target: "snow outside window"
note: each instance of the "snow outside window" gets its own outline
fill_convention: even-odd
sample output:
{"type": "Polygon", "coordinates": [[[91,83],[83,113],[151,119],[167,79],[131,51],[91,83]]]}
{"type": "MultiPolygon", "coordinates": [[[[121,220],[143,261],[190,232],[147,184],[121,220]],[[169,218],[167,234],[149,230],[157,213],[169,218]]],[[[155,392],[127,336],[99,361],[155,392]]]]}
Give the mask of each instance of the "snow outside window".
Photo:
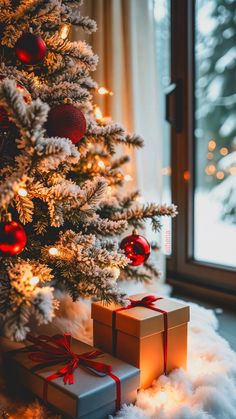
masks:
{"type": "Polygon", "coordinates": [[[236,0],[197,0],[195,5],[196,9],[195,48],[195,65],[196,69],[195,80],[195,176],[194,207],[195,212],[194,223],[194,256],[196,260],[234,267],[236,266],[236,13],[236,0]]]}

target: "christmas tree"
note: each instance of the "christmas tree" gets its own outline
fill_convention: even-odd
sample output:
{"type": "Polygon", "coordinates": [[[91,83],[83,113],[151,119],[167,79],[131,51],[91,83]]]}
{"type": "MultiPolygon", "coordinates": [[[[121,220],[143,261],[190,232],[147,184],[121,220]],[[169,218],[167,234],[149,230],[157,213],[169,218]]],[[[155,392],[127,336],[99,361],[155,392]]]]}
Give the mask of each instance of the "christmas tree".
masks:
{"type": "Polygon", "coordinates": [[[29,319],[32,314],[39,324],[51,322],[58,304],[54,297],[54,289],[60,289],[69,293],[75,301],[81,297],[96,298],[108,302],[124,303],[124,293],[119,290],[117,280],[131,279],[147,281],[158,274],[154,264],[148,259],[150,248],[148,241],[136,232],[131,233],[133,228],[141,229],[145,221],[150,220],[155,231],[161,229],[160,217],[176,215],[175,205],[167,206],[154,203],[143,205],[137,203],[137,191],[127,194],[122,190],[124,175],[122,167],[128,160],[127,156],[115,157],[116,146],[122,144],[138,148],[143,145],[140,136],[127,134],[120,125],[102,119],[96,120],[93,110],[92,93],[97,87],[90,74],[95,69],[98,59],[84,41],[73,42],[68,39],[70,27],[75,25],[88,32],[96,31],[96,23],[87,17],[80,16],[78,9],[80,1],[56,0],[3,0],[0,7],[1,48],[0,91],[0,146],[1,150],[0,167],[1,184],[0,213],[0,320],[3,333],[10,338],[18,340],[24,339],[28,330],[29,319]]]}

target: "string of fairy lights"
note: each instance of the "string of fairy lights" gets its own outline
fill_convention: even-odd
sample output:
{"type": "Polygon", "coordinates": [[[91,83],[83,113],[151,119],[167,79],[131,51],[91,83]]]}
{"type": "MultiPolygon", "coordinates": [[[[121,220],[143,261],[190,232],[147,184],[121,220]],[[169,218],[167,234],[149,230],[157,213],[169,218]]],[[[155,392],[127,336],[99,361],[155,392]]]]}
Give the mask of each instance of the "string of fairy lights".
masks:
{"type": "MultiPolygon", "coordinates": [[[[106,125],[106,124],[111,122],[111,117],[109,116],[103,116],[103,114],[100,107],[96,104],[94,104],[93,113],[94,111],[94,116],[97,122],[99,122],[102,126],[102,124],[106,125]]],[[[102,96],[108,95],[113,97],[114,93],[103,86],[100,86],[96,91],[96,93],[102,96]]],[[[131,174],[127,173],[123,175],[122,176],[121,174],[122,178],[125,182],[132,182],[133,178],[131,174]]],[[[98,159],[97,164],[100,169],[105,169],[105,164],[103,160],[98,158],[98,156],[95,156],[95,161],[97,157],[98,159]]],[[[108,185],[108,194],[112,194],[112,187],[108,185]]],[[[137,201],[140,201],[140,197],[138,197],[137,201]]],[[[88,166],[92,164],[88,163],[88,166]]]]}
{"type": "MultiPolygon", "coordinates": [[[[224,179],[228,175],[236,175],[236,165],[231,165],[224,169],[218,169],[218,159],[219,155],[223,157],[227,156],[230,152],[229,148],[223,145],[219,150],[217,143],[215,139],[208,140],[206,159],[207,157],[207,163],[205,167],[205,173],[211,180],[216,179],[220,181],[224,179]]],[[[171,176],[171,166],[167,166],[162,168],[162,176],[171,176]]],[[[187,180],[185,174],[183,179],[187,180]]]]}
{"type": "MultiPolygon", "coordinates": [[[[232,166],[224,170],[223,169],[219,170],[217,168],[216,153],[217,147],[217,143],[215,139],[208,140],[208,145],[207,158],[208,162],[205,168],[205,174],[212,179],[223,180],[227,174],[234,175],[236,174],[236,166],[232,166]]],[[[97,122],[104,125],[112,121],[110,116],[104,116],[102,112],[100,107],[95,103],[93,109],[94,116],[97,122]]],[[[59,30],[59,34],[62,40],[66,41],[69,35],[71,27],[69,24],[63,24],[59,30]]],[[[96,93],[102,96],[112,96],[115,94],[104,86],[100,86],[96,89],[96,93]]],[[[97,165],[97,169],[105,169],[105,163],[100,156],[94,155],[94,160],[97,165]]],[[[162,176],[171,176],[172,171],[170,166],[162,167],[162,176]]],[[[222,157],[226,156],[229,152],[228,148],[224,146],[219,149],[219,153],[222,157]]],[[[126,182],[132,182],[133,178],[131,174],[127,173],[122,176],[122,180],[126,182]]],[[[23,197],[27,197],[27,190],[21,186],[18,191],[19,196],[23,197]]],[[[111,196],[113,190],[112,186],[108,186],[107,193],[111,196]]],[[[87,166],[90,170],[92,167],[92,163],[88,162],[87,166]]],[[[142,202],[142,197],[136,197],[137,201],[142,202]]],[[[92,168],[96,171],[95,167],[92,168]]]]}
{"type": "MultiPolygon", "coordinates": [[[[95,104],[93,109],[95,120],[101,124],[106,124],[110,122],[112,117],[108,116],[103,116],[103,114],[100,107],[96,104],[95,104]]],[[[96,90],[96,94],[103,95],[101,96],[106,95],[113,96],[114,94],[113,92],[108,90],[106,87],[102,86],[96,90]]],[[[131,174],[127,173],[123,175],[118,173],[117,176],[119,176],[126,182],[133,182],[133,177],[131,174]]],[[[95,160],[98,159],[97,164],[100,169],[104,169],[105,168],[105,164],[103,160],[97,156],[95,156],[95,160]]],[[[140,195],[139,195],[135,197],[135,200],[140,203],[144,203],[144,198],[140,195]]],[[[107,189],[107,193],[108,195],[112,195],[113,191],[113,187],[110,184],[107,189]]],[[[88,169],[92,163],[88,163],[88,169]]]]}
{"type": "MultiPolygon", "coordinates": [[[[106,166],[105,162],[100,155],[95,154],[93,157],[93,161],[87,161],[87,169],[92,169],[95,173],[100,170],[105,170],[106,166]]],[[[96,103],[93,108],[93,113],[96,120],[99,124],[104,125],[112,121],[110,116],[104,116],[99,106],[96,103]]],[[[70,33],[70,25],[66,24],[63,24],[59,31],[59,35],[65,43],[70,33]]],[[[113,96],[114,93],[103,86],[99,86],[94,93],[103,96],[113,96]]],[[[120,176],[121,180],[128,182],[132,182],[133,178],[130,173],[123,174],[118,172],[117,176],[120,176]]],[[[27,186],[20,186],[17,192],[19,196],[23,198],[28,196],[27,186]]],[[[53,257],[60,257],[59,250],[55,247],[50,247],[48,250],[49,255],[53,257]]],[[[37,286],[40,280],[38,276],[33,276],[28,282],[33,286],[37,286]]],[[[107,195],[112,195],[114,190],[113,185],[108,185],[107,190],[107,195]]],[[[135,199],[140,202],[143,202],[141,196],[139,196],[135,199]]],[[[36,83],[40,84],[40,82],[36,77],[36,83]]]]}
{"type": "Polygon", "coordinates": [[[208,143],[208,150],[207,155],[208,163],[205,168],[205,172],[208,177],[209,175],[212,179],[216,178],[218,180],[222,180],[228,175],[235,175],[236,173],[236,167],[234,166],[227,167],[227,168],[223,170],[223,169],[218,170],[217,167],[217,163],[216,158],[218,153],[223,157],[224,157],[228,155],[230,151],[229,151],[228,147],[223,146],[218,151],[217,143],[215,139],[211,139],[208,143]]]}

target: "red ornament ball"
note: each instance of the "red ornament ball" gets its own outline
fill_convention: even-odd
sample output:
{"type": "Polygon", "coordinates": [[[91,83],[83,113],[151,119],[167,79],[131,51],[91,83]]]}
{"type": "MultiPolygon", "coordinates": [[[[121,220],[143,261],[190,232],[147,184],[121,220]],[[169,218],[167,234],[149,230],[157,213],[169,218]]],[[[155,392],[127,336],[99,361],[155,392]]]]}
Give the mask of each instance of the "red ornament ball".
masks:
{"type": "Polygon", "coordinates": [[[124,250],[125,254],[130,260],[130,264],[133,266],[138,266],[142,264],[147,260],[150,255],[150,245],[146,239],[144,237],[137,234],[133,234],[126,237],[121,241],[120,246],[121,249],[124,250]]]}
{"type": "Polygon", "coordinates": [[[72,104],[61,104],[54,107],[49,111],[48,115],[48,119],[46,124],[46,128],[48,136],[56,137],[55,136],[68,138],[75,144],[81,140],[84,135],[86,131],[86,120],[82,112],[72,104]]]}
{"type": "Polygon", "coordinates": [[[23,227],[19,223],[15,221],[10,221],[12,222],[1,222],[0,225],[0,254],[2,255],[9,256],[13,256],[19,254],[24,248],[26,244],[27,239],[25,231],[23,227]]]}
{"type": "MultiPolygon", "coordinates": [[[[11,123],[9,120],[7,112],[2,105],[1,107],[0,105],[0,130],[8,130],[10,127],[11,123]]],[[[18,82],[16,84],[18,90],[21,91],[25,102],[28,103],[32,102],[31,101],[31,96],[29,92],[18,82]]],[[[0,74],[0,84],[5,78],[6,80],[7,76],[3,74],[0,74]]]]}
{"type": "Polygon", "coordinates": [[[46,44],[45,43],[43,39],[39,36],[35,35],[31,33],[24,33],[18,40],[15,47],[15,52],[18,59],[25,64],[32,65],[42,62],[46,54],[47,50],[46,44]]]}

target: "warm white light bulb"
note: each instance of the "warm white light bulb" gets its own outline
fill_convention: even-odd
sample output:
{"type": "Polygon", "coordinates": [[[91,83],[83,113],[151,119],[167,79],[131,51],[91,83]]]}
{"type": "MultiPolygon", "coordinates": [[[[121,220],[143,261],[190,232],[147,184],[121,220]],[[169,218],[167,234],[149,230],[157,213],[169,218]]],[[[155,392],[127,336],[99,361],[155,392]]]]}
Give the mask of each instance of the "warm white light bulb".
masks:
{"type": "Polygon", "coordinates": [[[22,197],[28,196],[26,195],[28,194],[26,189],[22,188],[19,188],[18,192],[18,196],[19,195],[22,197]]]}
{"type": "Polygon", "coordinates": [[[112,193],[112,189],[113,191],[112,186],[108,186],[107,189],[107,195],[111,195],[112,193]]]}
{"type": "Polygon", "coordinates": [[[224,156],[228,154],[229,150],[228,152],[228,148],[224,147],[223,146],[220,150],[220,154],[224,156]]]}
{"type": "Polygon", "coordinates": [[[105,165],[103,161],[101,159],[98,163],[98,166],[103,169],[105,168],[105,165]]]}
{"type": "Polygon", "coordinates": [[[39,277],[35,276],[33,276],[29,281],[30,284],[33,285],[37,285],[39,281],[39,277]]]}
{"type": "Polygon", "coordinates": [[[100,110],[99,106],[95,106],[94,111],[94,115],[97,121],[98,120],[102,120],[103,117],[101,109],[100,110]]]}
{"type": "Polygon", "coordinates": [[[102,95],[108,94],[109,92],[105,87],[101,87],[98,89],[98,93],[102,95]]]}
{"type": "Polygon", "coordinates": [[[124,180],[128,182],[133,180],[132,176],[128,174],[127,173],[124,177],[124,180]]]}
{"type": "Polygon", "coordinates": [[[54,256],[58,254],[58,249],[54,247],[51,247],[49,250],[49,254],[53,256],[54,256]]]}
{"type": "Polygon", "coordinates": [[[109,94],[109,90],[104,87],[100,87],[98,90],[98,93],[101,95],[109,94]]]}
{"type": "Polygon", "coordinates": [[[223,180],[225,176],[223,171],[217,171],[216,176],[217,179],[222,180],[223,180]]]}
{"type": "Polygon", "coordinates": [[[215,140],[210,140],[208,143],[208,150],[211,151],[215,150],[215,149],[217,145],[215,140]]]}
{"type": "Polygon", "coordinates": [[[98,93],[101,95],[107,95],[107,94],[111,96],[113,95],[113,92],[110,91],[105,87],[102,86],[98,88],[98,93]]]}
{"type": "Polygon", "coordinates": [[[65,24],[61,27],[60,32],[60,37],[64,40],[66,39],[68,35],[70,30],[70,26],[66,24],[65,24]]]}
{"type": "Polygon", "coordinates": [[[140,203],[144,203],[145,201],[144,197],[142,196],[138,196],[135,198],[135,202],[136,201],[140,203]]]}

